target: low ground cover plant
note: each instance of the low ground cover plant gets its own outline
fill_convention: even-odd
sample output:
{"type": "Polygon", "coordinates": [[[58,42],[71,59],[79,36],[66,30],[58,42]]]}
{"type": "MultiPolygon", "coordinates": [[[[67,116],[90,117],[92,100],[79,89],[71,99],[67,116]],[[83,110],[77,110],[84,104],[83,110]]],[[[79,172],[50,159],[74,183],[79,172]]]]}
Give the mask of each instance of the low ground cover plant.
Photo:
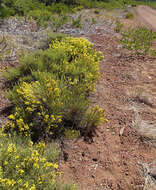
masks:
{"type": "Polygon", "coordinates": [[[125,48],[130,49],[128,50],[133,50],[136,54],[140,54],[145,55],[145,54],[153,52],[152,48],[151,50],[152,43],[156,38],[156,33],[151,30],[148,29],[144,27],[139,27],[137,28],[130,28],[126,31],[122,32],[122,35],[121,42],[125,48]]]}
{"type": "Polygon", "coordinates": [[[10,69],[5,73],[5,77],[12,83],[13,87],[7,93],[8,98],[12,101],[15,106],[14,113],[8,117],[10,121],[6,124],[5,129],[7,131],[16,131],[18,134],[31,135],[34,140],[51,137],[52,138],[57,138],[66,133],[66,130],[79,130],[83,133],[88,134],[95,131],[95,127],[105,120],[104,115],[105,115],[104,110],[97,107],[93,108],[90,108],[90,102],[88,97],[90,93],[95,90],[95,85],[98,79],[99,73],[99,63],[102,58],[101,53],[94,50],[92,45],[88,40],[81,38],[74,38],[66,37],[61,39],[57,39],[51,42],[49,47],[46,51],[40,50],[21,59],[20,65],[18,68],[10,69]]]}

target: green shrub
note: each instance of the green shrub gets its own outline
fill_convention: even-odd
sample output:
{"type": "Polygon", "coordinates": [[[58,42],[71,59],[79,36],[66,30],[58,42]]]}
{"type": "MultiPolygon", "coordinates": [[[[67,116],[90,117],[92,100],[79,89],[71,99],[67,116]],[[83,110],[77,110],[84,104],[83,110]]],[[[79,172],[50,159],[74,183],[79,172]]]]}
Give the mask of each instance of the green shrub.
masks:
{"type": "Polygon", "coordinates": [[[100,12],[101,11],[97,9],[93,12],[96,14],[99,14],[100,12]]]}
{"type": "Polygon", "coordinates": [[[125,16],[126,19],[133,19],[134,17],[134,15],[132,13],[128,12],[125,16]]]}
{"type": "Polygon", "coordinates": [[[97,22],[95,18],[92,18],[91,20],[91,24],[96,24],[97,22]]]}
{"type": "Polygon", "coordinates": [[[56,32],[58,29],[59,28],[65,24],[69,19],[69,17],[65,14],[61,14],[58,16],[52,16],[50,17],[51,27],[53,30],[54,31],[56,32]]]}
{"type": "Polygon", "coordinates": [[[83,9],[83,6],[81,5],[79,6],[77,6],[71,9],[73,13],[77,13],[75,12],[80,11],[83,9]]]}
{"type": "Polygon", "coordinates": [[[72,19],[72,25],[77,28],[82,28],[81,19],[81,15],[79,15],[76,19],[72,19]]]}
{"type": "Polygon", "coordinates": [[[54,4],[52,6],[48,6],[47,8],[50,12],[55,13],[62,14],[66,14],[70,12],[71,12],[71,8],[65,4],[63,3],[58,3],[54,4]]]}
{"type": "Polygon", "coordinates": [[[60,185],[57,178],[60,176],[60,172],[58,171],[58,167],[57,160],[59,155],[57,150],[53,144],[49,144],[45,145],[45,143],[41,142],[35,144],[28,138],[20,137],[16,135],[11,136],[11,135],[8,136],[0,131],[0,189],[5,190],[14,190],[18,189],[33,190],[41,189],[50,190],[75,190],[74,186],[66,186],[60,185]]]}
{"type": "Polygon", "coordinates": [[[8,98],[16,105],[14,114],[9,117],[10,121],[4,128],[8,131],[15,131],[18,133],[26,134],[31,134],[34,139],[51,137],[55,138],[66,133],[66,129],[79,130],[84,133],[84,131],[89,132],[94,131],[96,126],[101,122],[105,112],[96,110],[90,108],[90,104],[88,98],[89,93],[95,89],[95,85],[99,75],[99,70],[98,65],[101,59],[101,53],[94,50],[92,44],[85,39],[81,38],[75,38],[65,37],[65,38],[52,41],[50,45],[50,48],[44,51],[41,50],[25,57],[21,60],[21,64],[18,68],[10,69],[8,71],[5,75],[8,80],[12,81],[14,86],[13,89],[7,92],[8,98]]]}
{"type": "Polygon", "coordinates": [[[97,126],[98,126],[102,123],[104,122],[108,122],[107,118],[106,120],[105,117],[106,115],[104,109],[100,108],[98,107],[100,106],[96,106],[92,108],[87,110],[84,117],[81,121],[81,126],[83,126],[82,132],[85,134],[85,133],[87,134],[91,134],[96,131],[92,130],[97,126]]]}
{"type": "Polygon", "coordinates": [[[29,11],[36,9],[36,6],[39,10],[43,5],[44,4],[40,4],[37,0],[15,0],[13,6],[16,13],[16,14],[24,16],[23,15],[27,16],[25,15],[27,15],[29,11]]]}
{"type": "Polygon", "coordinates": [[[119,33],[121,30],[123,26],[123,24],[118,20],[116,20],[116,23],[115,32],[119,33]]]}
{"type": "Polygon", "coordinates": [[[136,52],[136,54],[146,54],[150,52],[151,50],[152,43],[156,38],[156,33],[151,30],[146,29],[148,28],[142,27],[138,27],[140,28],[136,28],[132,29],[130,27],[127,31],[123,32],[122,33],[122,37],[121,42],[126,49],[132,50],[136,52]]]}
{"type": "MultiPolygon", "coordinates": [[[[12,15],[17,15],[15,14],[26,16],[29,14],[29,11],[38,10],[36,9],[45,11],[46,10],[52,13],[56,13],[60,14],[64,13],[68,13],[72,11],[74,12],[83,8],[103,8],[111,10],[114,9],[126,7],[128,5],[135,6],[141,4],[147,4],[146,2],[142,1],[128,0],[99,0],[56,0],[13,0],[1,0],[0,5],[0,17],[4,17],[12,15]]],[[[155,8],[155,2],[150,2],[148,5],[153,6],[151,7],[155,8]]]]}
{"type": "Polygon", "coordinates": [[[45,9],[46,10],[35,9],[37,10],[33,10],[29,11],[27,15],[28,15],[28,17],[36,20],[37,24],[39,27],[42,26],[48,26],[48,21],[49,21],[51,16],[51,12],[49,12],[49,11],[45,9]]]}
{"type": "Polygon", "coordinates": [[[154,9],[156,9],[156,2],[154,1],[150,1],[148,5],[149,6],[154,9]]]}
{"type": "Polygon", "coordinates": [[[32,10],[27,13],[28,18],[31,19],[32,19],[36,20],[38,27],[42,27],[41,26],[47,27],[48,25],[52,25],[51,26],[53,30],[54,31],[55,31],[64,24],[68,21],[68,16],[66,14],[62,13],[58,16],[59,15],[52,15],[52,12],[50,11],[46,8],[47,9],[38,9],[32,10]]]}

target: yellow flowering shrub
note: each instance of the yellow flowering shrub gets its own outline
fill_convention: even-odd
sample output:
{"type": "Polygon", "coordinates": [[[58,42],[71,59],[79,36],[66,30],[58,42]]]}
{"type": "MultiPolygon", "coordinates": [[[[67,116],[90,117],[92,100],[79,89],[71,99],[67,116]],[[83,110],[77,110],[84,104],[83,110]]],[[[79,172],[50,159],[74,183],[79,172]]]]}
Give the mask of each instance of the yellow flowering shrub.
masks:
{"type": "Polygon", "coordinates": [[[56,135],[55,132],[61,129],[62,117],[61,111],[64,105],[63,99],[61,95],[62,91],[59,85],[58,81],[44,75],[40,78],[41,80],[29,83],[25,82],[22,83],[16,90],[18,97],[16,104],[15,113],[10,115],[9,118],[8,116],[9,120],[5,126],[5,130],[14,131],[18,132],[18,133],[27,135],[31,134],[36,140],[40,137],[47,137],[47,135],[56,135]]]}
{"type": "Polygon", "coordinates": [[[60,175],[60,172],[58,170],[58,164],[56,161],[58,154],[54,146],[46,147],[44,142],[39,142],[38,144],[34,144],[31,140],[27,138],[28,139],[21,138],[17,136],[7,136],[0,131],[0,189],[5,190],[21,190],[19,189],[28,190],[32,189],[34,190],[45,189],[49,190],[60,189],[62,188],[56,188],[57,184],[57,179],[60,175]]]}
{"type": "Polygon", "coordinates": [[[11,83],[23,81],[27,81],[29,82],[33,80],[38,80],[34,72],[38,71],[43,72],[47,72],[53,75],[58,79],[63,80],[67,83],[68,86],[74,86],[72,85],[79,86],[81,90],[83,88],[80,92],[84,91],[93,90],[99,75],[99,63],[102,58],[101,52],[97,52],[93,47],[92,43],[90,43],[87,39],[83,38],[66,37],[61,40],[53,40],[50,45],[48,49],[44,51],[40,50],[34,53],[27,55],[21,59],[19,68],[9,68],[7,72],[3,74],[11,83]]]}
{"type": "Polygon", "coordinates": [[[66,37],[61,40],[53,40],[46,51],[38,51],[23,58],[19,67],[8,71],[7,75],[9,80],[18,82],[18,85],[14,85],[13,89],[8,94],[8,96],[15,106],[14,113],[9,116],[9,120],[5,127],[6,131],[15,131],[19,133],[27,135],[31,134],[35,140],[49,137],[58,138],[63,134],[67,133],[68,129],[76,129],[81,130],[87,128],[86,131],[94,130],[97,125],[102,121],[101,117],[104,117],[104,112],[97,111],[94,115],[94,110],[90,108],[89,93],[95,89],[96,81],[98,80],[99,72],[99,63],[102,58],[101,53],[94,50],[93,45],[88,40],[81,38],[66,37]]]}
{"type": "Polygon", "coordinates": [[[63,75],[65,76],[66,80],[68,80],[69,84],[73,85],[77,85],[84,88],[82,89],[86,91],[90,90],[93,90],[94,88],[99,75],[99,62],[101,61],[102,57],[102,56],[101,52],[98,52],[93,49],[93,45],[87,39],[83,38],[75,38],[67,37],[60,41],[56,40],[51,43],[50,45],[50,49],[56,50],[64,52],[67,57],[62,63],[60,66],[58,71],[63,75]]]}

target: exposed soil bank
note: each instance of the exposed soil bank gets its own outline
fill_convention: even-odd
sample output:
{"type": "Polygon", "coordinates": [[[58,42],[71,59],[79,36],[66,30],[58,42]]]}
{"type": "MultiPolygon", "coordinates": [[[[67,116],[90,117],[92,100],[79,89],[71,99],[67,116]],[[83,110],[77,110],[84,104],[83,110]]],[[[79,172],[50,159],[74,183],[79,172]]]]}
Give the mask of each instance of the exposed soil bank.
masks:
{"type": "Polygon", "coordinates": [[[136,9],[136,11],[138,15],[140,21],[151,29],[154,29],[152,30],[156,31],[156,10],[153,9],[147,6],[138,6],[136,9]]]}

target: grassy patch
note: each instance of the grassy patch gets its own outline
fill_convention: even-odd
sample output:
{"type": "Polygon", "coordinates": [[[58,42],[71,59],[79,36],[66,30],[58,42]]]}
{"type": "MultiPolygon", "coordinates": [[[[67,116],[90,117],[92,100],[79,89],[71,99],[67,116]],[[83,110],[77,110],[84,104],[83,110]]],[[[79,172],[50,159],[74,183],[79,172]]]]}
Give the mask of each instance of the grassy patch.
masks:
{"type": "Polygon", "coordinates": [[[145,55],[145,54],[153,52],[152,48],[151,50],[152,43],[156,38],[156,33],[144,27],[141,27],[132,29],[130,28],[126,31],[122,32],[122,37],[121,42],[125,48],[130,49],[128,50],[133,50],[136,54],[140,54],[145,55]]]}

